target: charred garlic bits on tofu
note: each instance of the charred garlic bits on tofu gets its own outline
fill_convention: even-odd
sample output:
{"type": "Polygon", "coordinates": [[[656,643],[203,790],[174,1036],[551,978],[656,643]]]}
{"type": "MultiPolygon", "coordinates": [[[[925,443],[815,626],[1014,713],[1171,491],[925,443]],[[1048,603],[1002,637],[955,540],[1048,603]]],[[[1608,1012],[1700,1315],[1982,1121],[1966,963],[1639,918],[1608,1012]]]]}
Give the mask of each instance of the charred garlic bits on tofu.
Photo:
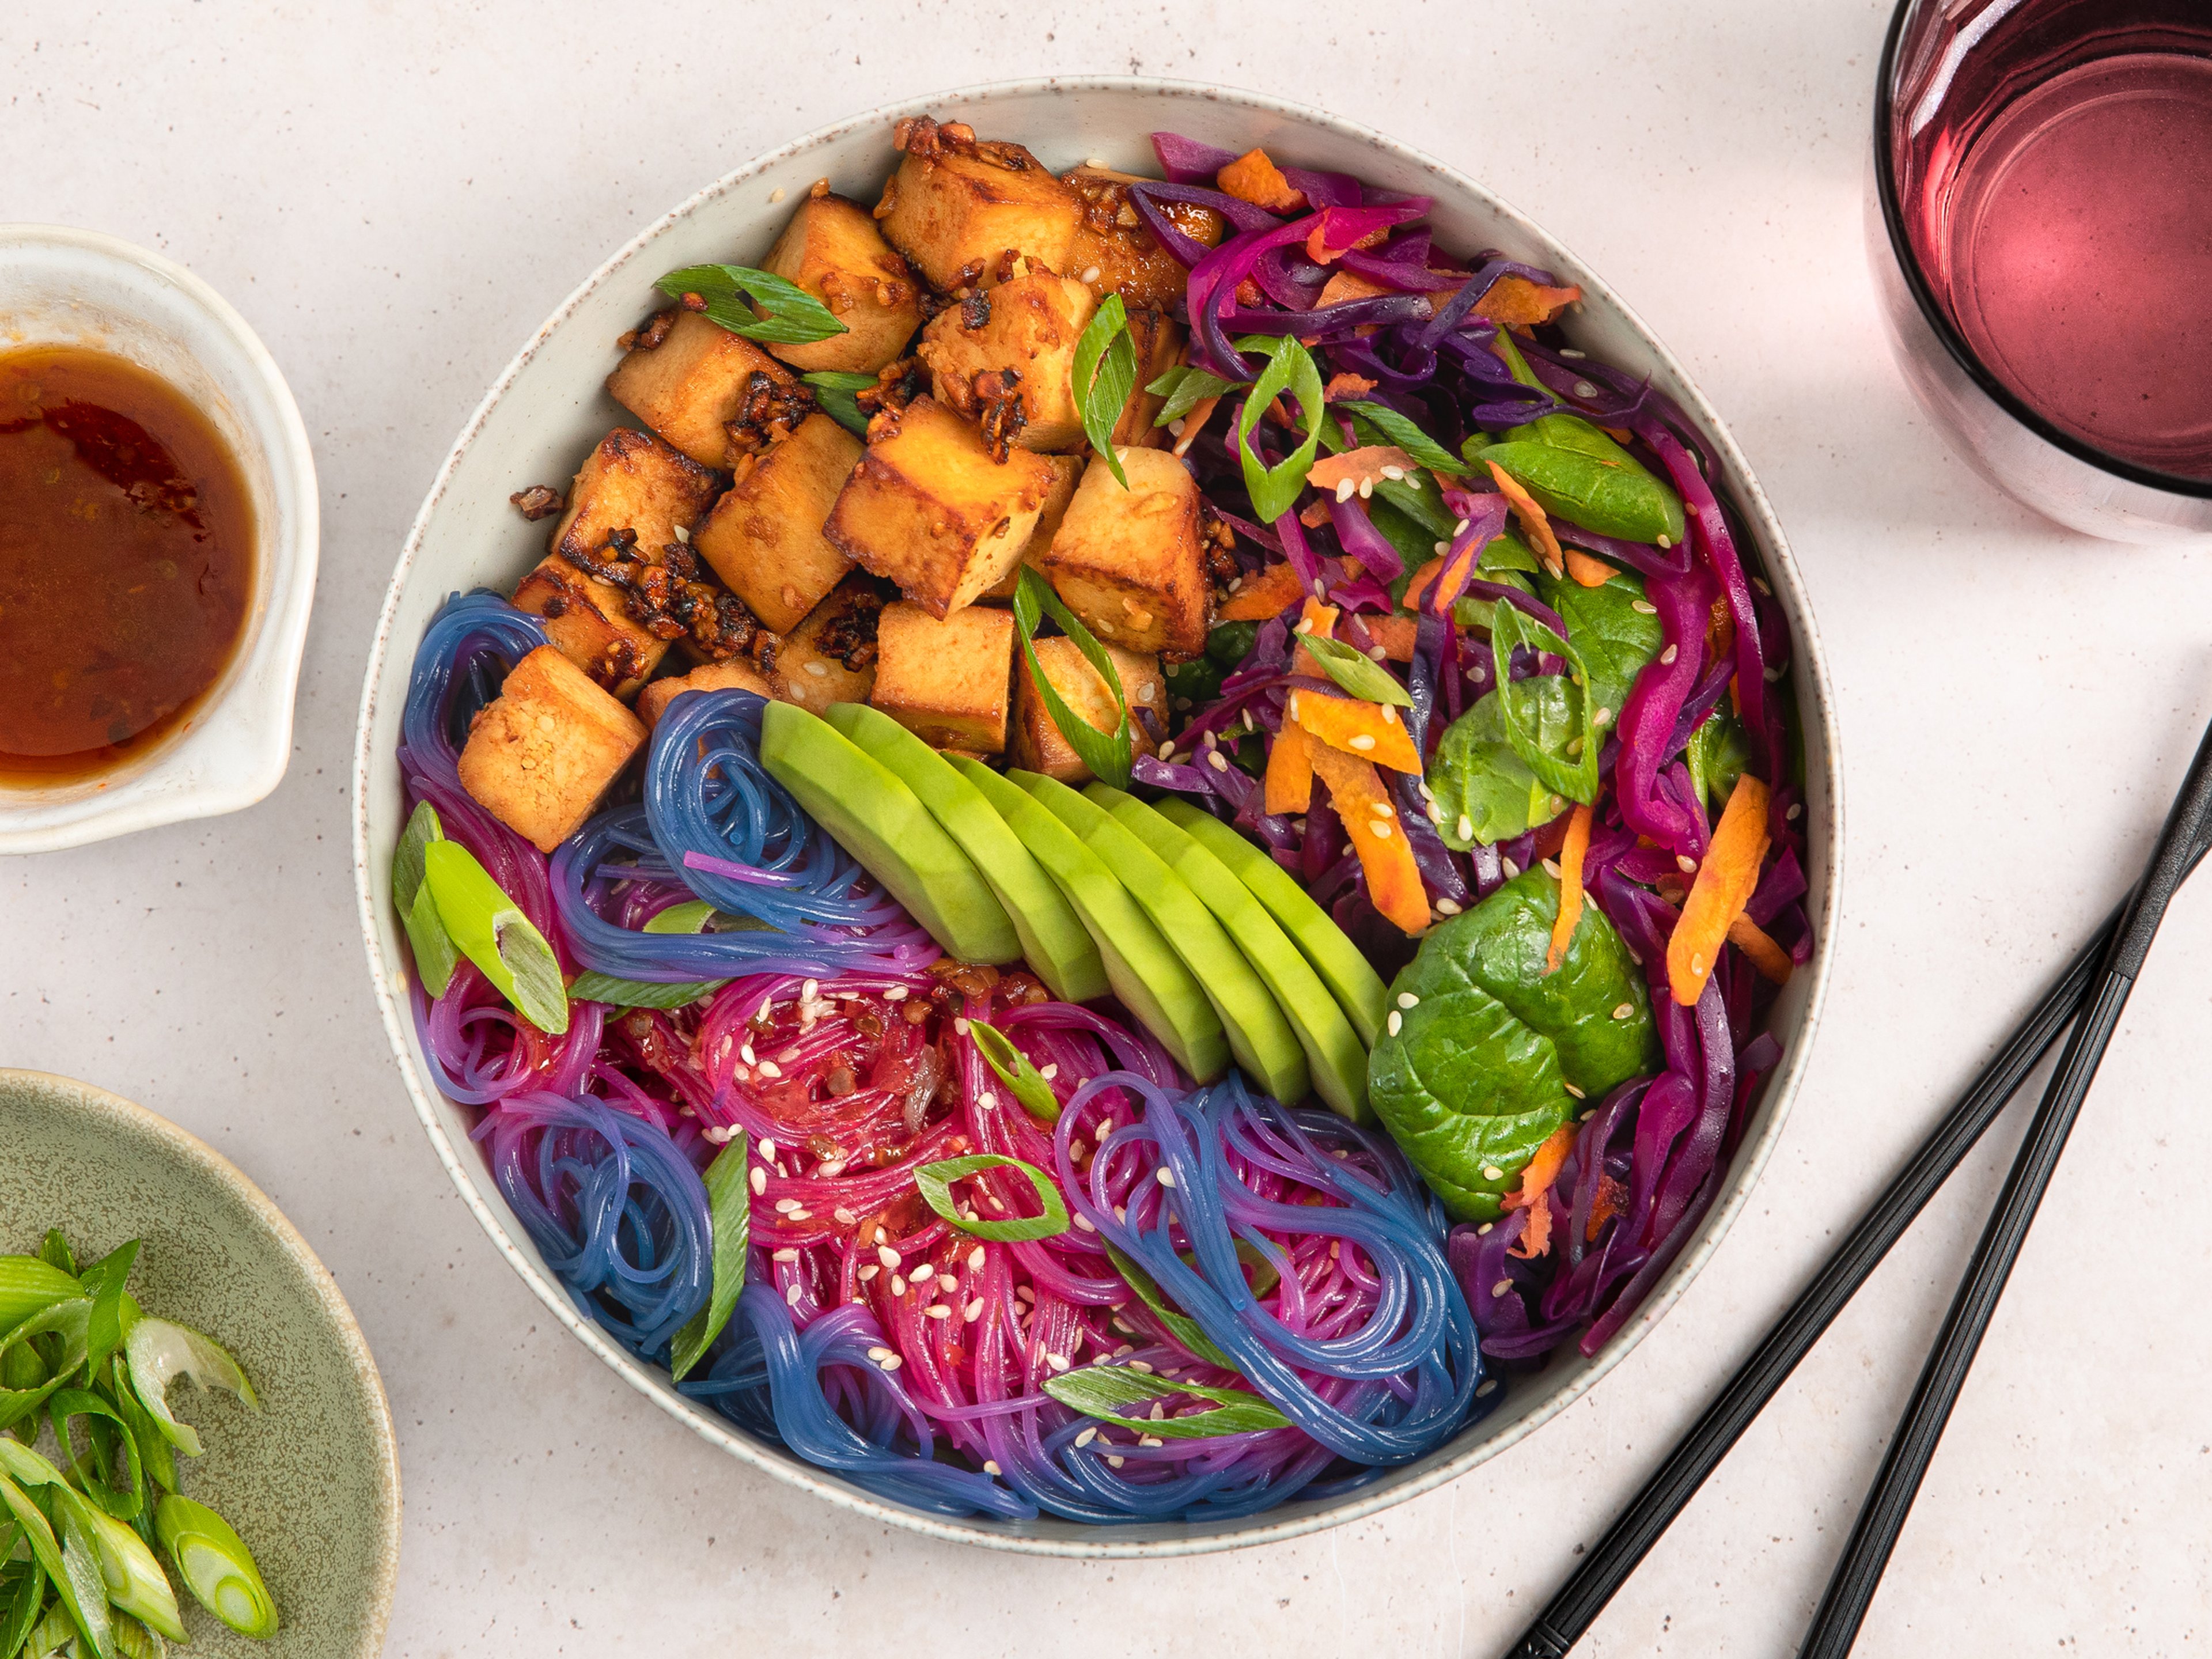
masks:
{"type": "MultiPolygon", "coordinates": [[[[1085,164],[1061,176],[1081,204],[1081,217],[1070,249],[1066,270],[1102,298],[1111,292],[1120,294],[1133,315],[1139,308],[1163,310],[1185,297],[1188,272],[1150,230],[1129,194],[1135,176],[1085,164]]],[[[1156,204],[1171,227],[1205,247],[1218,245],[1225,222],[1213,209],[1198,204],[1170,202],[1156,204]]]]}
{"type": "Polygon", "coordinates": [[[825,180],[799,208],[762,266],[816,296],[847,331],[823,340],[770,345],[775,356],[802,371],[841,371],[875,374],[900,357],[921,320],[921,289],[902,257],[887,244],[866,208],[828,192],[825,180]]]}
{"type": "Polygon", "coordinates": [[[1000,753],[1006,746],[1016,629],[1012,612],[994,607],[974,605],[939,619],[918,605],[902,602],[884,606],[878,625],[877,666],[871,703],[933,746],[985,755],[1000,753]]]}
{"type": "Polygon", "coordinates": [[[733,468],[733,483],[698,527],[692,544],[716,574],[751,608],[764,626],[781,635],[793,629],[851,569],[851,561],[825,538],[823,528],[843,485],[862,455],[862,444],[824,414],[810,414],[785,440],[760,454],[740,457],[733,468]]]}
{"type": "Polygon", "coordinates": [[[943,404],[923,397],[884,421],[891,428],[868,448],[842,488],[823,532],[836,550],[869,570],[897,583],[910,599],[940,619],[974,602],[1018,564],[1057,477],[1044,459],[1017,449],[994,461],[976,428],[943,404]]]}
{"type": "MultiPolygon", "coordinates": [[[[1058,726],[1025,661],[1018,660],[1009,760],[1016,767],[1073,785],[1089,781],[1094,775],[1058,726]]],[[[1120,717],[1112,691],[1073,639],[1061,636],[1034,641],[1038,667],[1071,712],[1102,733],[1112,733],[1120,717]]],[[[1161,732],[1166,732],[1170,710],[1164,679],[1158,658],[1107,645],[1106,648],[1132,714],[1131,734],[1134,753],[1151,756],[1157,749],[1144,721],[1136,718],[1139,708],[1150,708],[1161,732]]]]}
{"type": "Polygon", "coordinates": [[[1196,653],[1205,648],[1209,592],[1205,572],[1200,487],[1182,462],[1164,450],[1131,448],[1118,453],[1129,483],[1126,491],[1103,464],[1088,467],[1048,550],[1036,563],[1073,612],[1103,641],[1135,651],[1196,653]]]}
{"type": "Polygon", "coordinates": [[[857,570],[846,577],[780,644],[773,678],[776,697],[819,714],[836,702],[868,702],[874,686],[880,616],[888,600],[890,585],[857,570]]]}
{"type": "Polygon", "coordinates": [[[1079,198],[1019,143],[978,140],[970,126],[920,117],[899,121],[893,139],[902,157],[873,213],[884,234],[934,288],[947,294],[963,287],[989,288],[1018,274],[1020,262],[1064,272],[1084,214],[1079,198]]]}
{"type": "Polygon", "coordinates": [[[548,854],[582,825],[646,738],[646,728],[633,713],[552,646],[528,652],[507,676],[500,696],[477,714],[458,763],[460,781],[468,793],[495,817],[548,854]]]}
{"type": "Polygon", "coordinates": [[[982,423],[985,439],[1042,453],[1066,449],[1081,442],[1085,433],[1071,387],[1070,373],[1077,345],[1098,303],[1088,288],[1073,278],[1036,270],[950,306],[926,327],[917,354],[931,372],[933,394],[938,402],[982,423]]]}
{"type": "Polygon", "coordinates": [[[805,392],[793,393],[797,378],[759,346],[697,313],[679,308],[657,343],[647,344],[653,331],[644,331],[606,382],[608,392],[666,442],[702,466],[726,470],[763,441],[757,406],[765,394],[772,403],[795,403],[801,411],[811,405],[805,392]]]}

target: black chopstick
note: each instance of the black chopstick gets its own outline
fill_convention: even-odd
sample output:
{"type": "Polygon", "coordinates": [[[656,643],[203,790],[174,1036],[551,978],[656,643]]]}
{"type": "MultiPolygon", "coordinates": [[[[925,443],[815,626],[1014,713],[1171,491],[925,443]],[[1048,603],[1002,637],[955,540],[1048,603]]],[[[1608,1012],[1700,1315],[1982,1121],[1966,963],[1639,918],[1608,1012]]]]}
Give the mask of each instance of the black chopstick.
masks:
{"type": "Polygon", "coordinates": [[[1944,1323],[1799,1651],[1801,1659],[1842,1659],[1849,1653],[2085,1099],[2169,902],[2192,867],[2212,805],[2212,730],[2208,730],[2166,823],[2150,865],[2102,962],[2089,998],[2030,1126],[1944,1323]]]}
{"type": "MultiPolygon", "coordinates": [[[[2110,916],[1872,1205],[1822,1267],[1533,1622],[1507,1659],[1563,1659],[1749,1425],[2062,1036],[2083,1006],[2098,969],[2120,934],[2125,908],[2110,916]]],[[[2188,855],[2184,877],[2212,850],[2201,837],[2188,855]]]]}

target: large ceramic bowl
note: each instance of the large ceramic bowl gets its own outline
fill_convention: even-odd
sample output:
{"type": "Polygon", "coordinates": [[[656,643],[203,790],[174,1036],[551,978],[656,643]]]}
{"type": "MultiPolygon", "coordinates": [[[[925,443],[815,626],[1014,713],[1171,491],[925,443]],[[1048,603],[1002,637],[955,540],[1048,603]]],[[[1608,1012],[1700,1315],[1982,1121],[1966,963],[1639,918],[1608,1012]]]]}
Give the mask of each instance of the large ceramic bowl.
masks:
{"type": "Polygon", "coordinates": [[[134,1103],[76,1081],[28,1071],[0,1070],[0,1254],[33,1250],[48,1227],[58,1227],[82,1260],[94,1260],[134,1237],[144,1241],[131,1286],[146,1309],[206,1332],[231,1349],[255,1388],[260,1409],[252,1412],[222,1395],[188,1387],[173,1402],[203,1433],[206,1452],[184,1469],[186,1494],[215,1506],[250,1546],[279,1609],[281,1629],[266,1643],[235,1635],[181,1595],[195,1659],[377,1659],[397,1582],[400,1509],[396,1443],[383,1391],[365,1341],[334,1281],[291,1224],[241,1171],[197,1139],[134,1103]]]}
{"type": "Polygon", "coordinates": [[[1282,1538],[1361,1516],[1443,1483],[1529,1434],[1595,1383],[1673,1304],[1727,1231],[1766,1159],[1808,1060],[1836,928],[1841,805],[1831,692],[1808,599],[1771,509],[1726,429],[1671,355],[1595,275],[1538,227],[1448,165],[1352,124],[1258,95],[1133,77],[1016,82],[920,98],[830,127],[747,164],[674,210],[592,274],[536,333],[494,386],[448,456],[402,551],[371,655],[356,741],[355,843],[362,926],[382,1014],[421,1119],[459,1188],[495,1244],[554,1315],[641,1393],[730,1454],[848,1508],[935,1536],[1032,1553],[1094,1556],[1195,1552],[1282,1538]],[[1340,1500],[1294,1502],[1248,1521],[1098,1527],[1055,1521],[950,1520],[909,1510],[859,1491],[677,1394],[665,1373],[637,1363],[580,1315],[508,1211],[467,1135],[468,1115],[439,1095],[425,1066],[407,1006],[407,952],[391,907],[388,877],[403,808],[395,750],[412,650],[444,596],[481,584],[507,590],[541,553],[544,531],[516,515],[507,497],[526,484],[565,478],[607,428],[629,419],[600,387],[615,359],[615,337],[655,306],[654,277],[669,270],[707,261],[758,262],[806,188],[825,175],[837,191],[872,200],[890,165],[893,120],[924,112],[969,122],[984,136],[1022,141],[1056,171],[1095,156],[1128,171],[1157,172],[1146,134],[1168,128],[1239,152],[1260,143],[1278,161],[1351,173],[1382,187],[1432,194],[1437,244],[1460,252],[1496,247],[1583,286],[1587,302],[1568,330],[1593,356],[1650,376],[1698,422],[1724,463],[1720,487],[1738,508],[1757,559],[1796,632],[1794,688],[1803,721],[1812,916],[1822,945],[1780,1001],[1774,1024],[1785,1053],[1710,1218],[1636,1316],[1595,1358],[1569,1357],[1515,1384],[1505,1403],[1443,1448],[1340,1500]]]}

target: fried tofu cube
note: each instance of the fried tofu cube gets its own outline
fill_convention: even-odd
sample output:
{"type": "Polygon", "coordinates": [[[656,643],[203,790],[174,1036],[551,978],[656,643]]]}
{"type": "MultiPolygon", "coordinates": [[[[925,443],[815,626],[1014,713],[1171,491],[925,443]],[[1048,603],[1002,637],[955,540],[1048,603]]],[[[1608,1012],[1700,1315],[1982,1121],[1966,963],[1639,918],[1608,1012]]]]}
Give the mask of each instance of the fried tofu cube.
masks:
{"type": "Polygon", "coordinates": [[[1166,447],[1171,441],[1165,428],[1152,424],[1165,402],[1165,397],[1146,390],[1182,359],[1185,334],[1181,326],[1158,311],[1132,311],[1128,318],[1128,331],[1135,351],[1137,371],[1130,395],[1114,428],[1111,441],[1115,447],[1166,447]]]}
{"type": "Polygon", "coordinates": [[[529,653],[509,672],[498,697],[477,714],[459,762],[459,780],[469,794],[500,821],[549,854],[580,829],[646,738],[646,728],[631,711],[597,684],[556,648],[543,646],[529,653]]]}
{"type": "Polygon", "coordinates": [[[1118,452],[1129,483],[1126,491],[1103,461],[1087,467],[1050,547],[1036,562],[1066,604],[1102,640],[1139,652],[1198,652],[1205,647],[1208,594],[1202,558],[1200,491],[1184,464],[1164,449],[1127,448],[1118,452]]]}
{"type": "MultiPolygon", "coordinates": [[[[1073,784],[1088,781],[1094,775],[1071,745],[1053,717],[1024,659],[1018,657],[1011,757],[1014,765],[1073,784]]],[[[1103,733],[1114,730],[1117,713],[1110,689],[1071,639],[1057,636],[1036,641],[1034,648],[1043,676],[1076,716],[1103,733]]],[[[1130,714],[1132,742],[1136,754],[1152,755],[1156,746],[1137,715],[1139,706],[1151,709],[1165,731],[1169,704],[1164,679],[1157,656],[1132,653],[1110,645],[1104,647],[1115,668],[1130,714]]]]}
{"type": "Polygon", "coordinates": [[[866,569],[898,584],[908,598],[940,619],[969,605],[1018,564],[1057,476],[1048,459],[1016,448],[1002,461],[993,460],[976,427],[932,398],[921,398],[902,410],[896,429],[868,446],[842,489],[823,532],[834,548],[866,569]]]}
{"type": "Polygon", "coordinates": [[[765,375],[778,387],[792,387],[795,379],[786,367],[753,343],[692,312],[680,310],[658,345],[633,347],[606,380],[607,391],[668,444],[702,466],[726,469],[737,459],[726,428],[744,410],[754,375],[765,375]]]}
{"type": "Polygon", "coordinates": [[[805,343],[769,343],[767,350],[801,371],[837,370],[873,374],[899,358],[921,321],[919,283],[902,256],[889,246],[866,208],[825,191],[802,203],[761,266],[817,297],[848,331],[827,339],[805,343]]]}
{"type": "MultiPolygon", "coordinates": [[[[1087,284],[1098,297],[1119,292],[1130,309],[1164,308],[1185,296],[1188,272],[1184,265],[1158,241],[1129,198],[1128,188],[1136,177],[1085,165],[1061,176],[1082,204],[1083,215],[1065,270],[1087,284]]],[[[1172,226],[1203,246],[1212,247],[1221,240],[1225,222],[1215,210],[1195,204],[1161,202],[1160,210],[1172,226]]]]}
{"type": "Polygon", "coordinates": [[[1073,278],[1034,270],[944,310],[927,326],[916,353],[931,371],[933,398],[966,416],[975,419],[995,395],[1019,397],[1023,418],[1012,441],[1028,450],[1053,453],[1081,445],[1085,435],[1070,383],[1070,369],[1078,343],[1097,307],[1091,290],[1073,278]]]}
{"type": "Polygon", "coordinates": [[[989,287],[1012,274],[1011,255],[1056,272],[1065,271],[1083,210],[1080,200],[1023,146],[1009,142],[979,141],[964,124],[938,125],[923,117],[900,125],[898,142],[905,153],[873,213],[886,237],[935,289],[948,292],[963,286],[989,287]]]}
{"type": "Polygon", "coordinates": [[[733,659],[725,662],[703,665],[684,675],[664,677],[648,683],[639,696],[635,711],[648,731],[655,727],[670,704],[682,693],[696,690],[737,690],[753,692],[765,698],[775,696],[774,684],[749,660],[733,659]]]}
{"type": "Polygon", "coordinates": [[[823,527],[864,447],[828,416],[817,412],[763,455],[739,458],[732,485],[693,534],[692,546],[713,570],[772,632],[788,633],[844,577],[852,562],[823,537],[823,527]]]}
{"type": "Polygon", "coordinates": [[[1029,541],[1015,566],[981,597],[988,599],[1010,600],[1018,588],[1021,567],[1034,563],[1049,548],[1085,467],[1085,459],[1079,455],[1061,455],[1047,458],[1054,471],[1053,480],[1029,541]]]}
{"type": "Polygon", "coordinates": [[[781,641],[773,676],[775,696],[819,714],[835,702],[868,702],[874,685],[878,623],[886,599],[883,585],[864,573],[854,572],[781,641]]]}
{"type": "Polygon", "coordinates": [[[903,602],[885,606],[880,620],[878,638],[878,659],[871,702],[931,744],[988,755],[1004,750],[1006,741],[1016,627],[1011,612],[993,607],[970,607],[939,620],[920,605],[903,602]]]}
{"type": "Polygon", "coordinates": [[[520,582],[512,599],[518,609],[544,617],[549,641],[596,684],[623,701],[635,696],[664,657],[669,644],[629,617],[624,590],[588,574],[563,557],[550,555],[520,582]]]}
{"type": "Polygon", "coordinates": [[[688,532],[714,497],[718,482],[709,469],[650,433],[617,428],[599,442],[574,479],[568,508],[550,537],[550,550],[575,563],[581,555],[603,549],[614,531],[634,532],[640,556],[654,563],[679,526],[688,532]]]}

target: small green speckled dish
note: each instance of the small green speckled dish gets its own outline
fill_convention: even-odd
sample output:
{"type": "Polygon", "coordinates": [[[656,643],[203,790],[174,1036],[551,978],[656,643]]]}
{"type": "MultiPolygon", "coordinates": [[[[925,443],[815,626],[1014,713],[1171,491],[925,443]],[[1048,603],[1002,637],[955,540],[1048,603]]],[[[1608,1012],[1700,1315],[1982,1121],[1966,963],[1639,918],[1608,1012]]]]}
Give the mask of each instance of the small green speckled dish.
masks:
{"type": "Polygon", "coordinates": [[[258,1643],[231,1632],[183,1597],[194,1659],[374,1659],[380,1654],[398,1571],[400,1508],[396,1443],[384,1395],[365,1340],[334,1281],[293,1226],[241,1172],[204,1144],[146,1109],[91,1086],[49,1074],[0,1068],[0,1254],[33,1251],[47,1226],[60,1226],[82,1260],[94,1259],[134,1237],[145,1240],[131,1290],[148,1310],[203,1330],[230,1349],[255,1387],[261,1409],[253,1413],[222,1395],[186,1387],[174,1397],[179,1415],[201,1429],[206,1454],[185,1464],[185,1491],[222,1513],[252,1547],[283,1620],[275,1639],[258,1643]]]}

